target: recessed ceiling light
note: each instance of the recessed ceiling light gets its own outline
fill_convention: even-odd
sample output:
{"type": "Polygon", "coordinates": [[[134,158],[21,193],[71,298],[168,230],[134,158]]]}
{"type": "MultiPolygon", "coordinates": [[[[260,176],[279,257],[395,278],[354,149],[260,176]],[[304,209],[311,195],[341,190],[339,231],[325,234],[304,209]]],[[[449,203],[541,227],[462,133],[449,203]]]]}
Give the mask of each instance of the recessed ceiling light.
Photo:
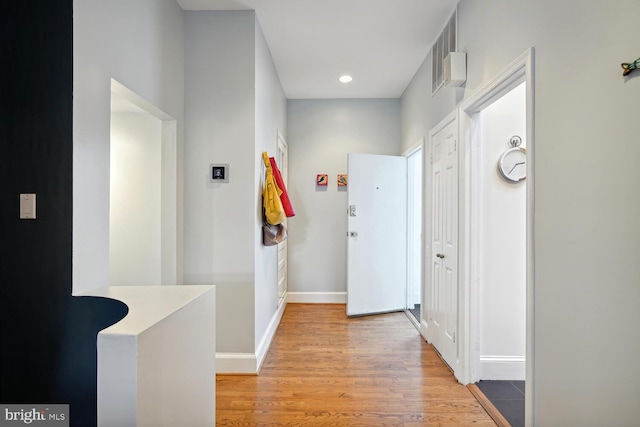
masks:
{"type": "Polygon", "coordinates": [[[353,80],[351,76],[349,75],[344,75],[339,78],[340,83],[341,82],[344,83],[348,83],[352,81],[353,80]]]}

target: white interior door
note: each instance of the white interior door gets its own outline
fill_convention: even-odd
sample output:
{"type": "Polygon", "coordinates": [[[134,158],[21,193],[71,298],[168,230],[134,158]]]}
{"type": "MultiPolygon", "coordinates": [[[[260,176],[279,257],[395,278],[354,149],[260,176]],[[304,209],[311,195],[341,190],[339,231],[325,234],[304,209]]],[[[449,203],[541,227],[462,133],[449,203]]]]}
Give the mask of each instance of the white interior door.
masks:
{"type": "Polygon", "coordinates": [[[457,279],[458,261],[458,192],[457,120],[453,120],[439,131],[432,135],[431,143],[432,179],[432,220],[430,261],[431,265],[431,280],[428,316],[430,342],[435,346],[449,366],[454,368],[458,359],[456,340],[458,321],[458,283],[457,279]]]}
{"type": "Polygon", "coordinates": [[[348,154],[348,198],[347,277],[347,315],[352,316],[371,314],[402,310],[406,309],[406,222],[407,188],[406,157],[363,154],[348,154]]]}

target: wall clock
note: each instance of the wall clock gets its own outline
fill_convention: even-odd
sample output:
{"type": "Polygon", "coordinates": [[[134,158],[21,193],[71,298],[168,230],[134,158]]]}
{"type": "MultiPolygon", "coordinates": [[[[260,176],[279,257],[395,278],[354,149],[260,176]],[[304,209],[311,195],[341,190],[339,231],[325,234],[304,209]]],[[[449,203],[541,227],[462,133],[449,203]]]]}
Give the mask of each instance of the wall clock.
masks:
{"type": "Polygon", "coordinates": [[[498,162],[498,170],[501,176],[510,183],[515,183],[520,182],[526,179],[526,150],[524,147],[520,147],[521,141],[520,137],[515,136],[510,139],[510,144],[512,147],[501,155],[498,162]]]}

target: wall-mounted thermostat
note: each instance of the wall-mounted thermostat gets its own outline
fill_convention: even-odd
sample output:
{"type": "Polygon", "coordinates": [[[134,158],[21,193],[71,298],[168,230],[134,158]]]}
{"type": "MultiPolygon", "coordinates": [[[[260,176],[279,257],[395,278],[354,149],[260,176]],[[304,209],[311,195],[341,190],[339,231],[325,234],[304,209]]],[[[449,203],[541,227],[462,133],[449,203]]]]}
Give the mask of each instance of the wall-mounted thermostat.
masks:
{"type": "Polygon", "coordinates": [[[210,164],[210,181],[217,183],[227,183],[229,180],[229,164],[210,164]]]}

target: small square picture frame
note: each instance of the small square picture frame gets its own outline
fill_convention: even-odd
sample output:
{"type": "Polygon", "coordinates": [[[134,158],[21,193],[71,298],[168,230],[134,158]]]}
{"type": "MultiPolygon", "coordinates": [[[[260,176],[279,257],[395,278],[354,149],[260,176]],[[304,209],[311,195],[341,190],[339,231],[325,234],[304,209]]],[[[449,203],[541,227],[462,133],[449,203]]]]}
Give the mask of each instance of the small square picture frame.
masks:
{"type": "Polygon", "coordinates": [[[337,177],[337,185],[340,187],[346,187],[348,184],[348,175],[346,174],[338,174],[337,177]]]}
{"type": "Polygon", "coordinates": [[[328,174],[317,174],[316,179],[316,185],[319,186],[327,186],[328,184],[328,174]]]}
{"type": "Polygon", "coordinates": [[[229,164],[210,164],[210,182],[217,183],[229,183],[229,164]]]}

